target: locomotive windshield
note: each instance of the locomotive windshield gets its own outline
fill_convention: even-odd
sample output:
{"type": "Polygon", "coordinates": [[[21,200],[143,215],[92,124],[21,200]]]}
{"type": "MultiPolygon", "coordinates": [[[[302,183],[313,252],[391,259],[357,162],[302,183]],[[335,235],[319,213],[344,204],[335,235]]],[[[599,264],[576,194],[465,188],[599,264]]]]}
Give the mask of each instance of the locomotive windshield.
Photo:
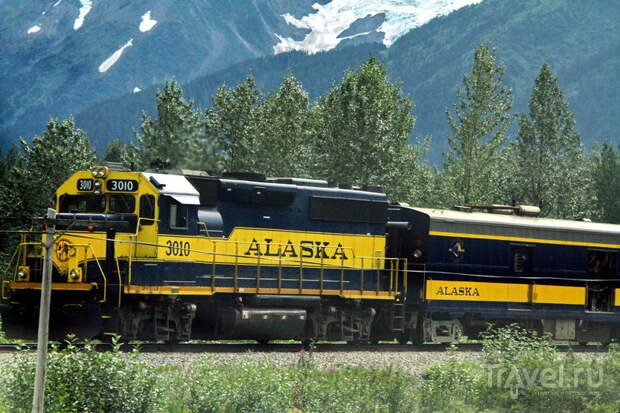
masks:
{"type": "Polygon", "coordinates": [[[105,196],[101,195],[69,195],[65,194],[60,197],[60,204],[59,208],[61,213],[103,213],[105,210],[105,196]]]}
{"type": "Polygon", "coordinates": [[[73,195],[65,194],[60,196],[59,212],[64,213],[102,213],[106,212],[113,213],[134,213],[135,209],[135,198],[133,195],[119,194],[107,195],[109,196],[92,194],[84,195],[73,195]]]}
{"type": "Polygon", "coordinates": [[[131,195],[118,194],[114,195],[109,195],[109,203],[108,212],[121,213],[133,213],[135,209],[135,198],[131,195]]]}

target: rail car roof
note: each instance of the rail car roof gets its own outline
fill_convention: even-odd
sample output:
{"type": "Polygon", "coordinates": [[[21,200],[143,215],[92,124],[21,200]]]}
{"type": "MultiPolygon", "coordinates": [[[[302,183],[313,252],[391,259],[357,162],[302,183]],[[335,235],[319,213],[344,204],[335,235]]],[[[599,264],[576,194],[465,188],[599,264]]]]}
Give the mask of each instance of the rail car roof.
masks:
{"type": "Polygon", "coordinates": [[[410,208],[428,216],[430,220],[429,231],[437,231],[453,233],[460,233],[502,236],[508,237],[539,238],[554,240],[610,244],[620,248],[620,225],[568,220],[530,217],[492,213],[474,212],[421,208],[410,208]]]}

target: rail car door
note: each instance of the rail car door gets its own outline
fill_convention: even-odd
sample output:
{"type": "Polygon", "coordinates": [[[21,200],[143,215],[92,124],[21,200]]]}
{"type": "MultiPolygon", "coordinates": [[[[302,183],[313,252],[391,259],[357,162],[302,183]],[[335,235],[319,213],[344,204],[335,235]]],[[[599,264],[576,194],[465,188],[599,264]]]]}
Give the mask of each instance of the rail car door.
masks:
{"type": "Polygon", "coordinates": [[[156,200],[155,196],[149,194],[145,194],[140,197],[139,223],[138,221],[136,252],[134,256],[144,258],[153,258],[157,256],[157,234],[158,228],[156,216],[156,200]]]}
{"type": "Polygon", "coordinates": [[[589,278],[603,281],[591,281],[586,283],[586,311],[607,312],[611,312],[614,304],[614,288],[613,283],[606,280],[612,280],[616,278],[617,274],[617,251],[590,249],[588,253],[587,273],[589,278]]]}

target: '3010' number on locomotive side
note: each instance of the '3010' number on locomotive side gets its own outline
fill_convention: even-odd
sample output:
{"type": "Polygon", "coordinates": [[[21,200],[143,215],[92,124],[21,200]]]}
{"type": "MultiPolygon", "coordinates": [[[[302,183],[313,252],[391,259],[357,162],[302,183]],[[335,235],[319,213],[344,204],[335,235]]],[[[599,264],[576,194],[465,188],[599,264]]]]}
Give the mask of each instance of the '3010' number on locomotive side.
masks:
{"type": "Polygon", "coordinates": [[[189,242],[177,241],[173,241],[169,240],[166,242],[167,248],[165,254],[169,256],[189,256],[190,254],[191,247],[189,242]]]}

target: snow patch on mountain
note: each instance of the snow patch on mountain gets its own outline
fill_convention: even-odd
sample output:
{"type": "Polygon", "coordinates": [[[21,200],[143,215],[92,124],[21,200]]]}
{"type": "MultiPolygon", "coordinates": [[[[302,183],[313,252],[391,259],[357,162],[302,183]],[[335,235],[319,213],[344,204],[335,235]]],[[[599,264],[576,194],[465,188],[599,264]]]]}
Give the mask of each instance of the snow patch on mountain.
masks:
{"type": "Polygon", "coordinates": [[[146,32],[150,30],[157,24],[157,20],[151,19],[151,11],[149,10],[142,16],[141,17],[142,20],[139,26],[140,33],[141,32],[146,32]]]}
{"type": "Polygon", "coordinates": [[[375,31],[384,33],[383,43],[389,48],[396,40],[410,30],[426,23],[435,17],[445,15],[462,7],[479,3],[484,0],[333,0],[325,5],[315,3],[312,7],[315,11],[299,19],[287,13],[282,16],[286,23],[297,28],[310,30],[303,40],[297,41],[289,37],[285,37],[275,34],[279,41],[273,48],[275,54],[291,51],[303,51],[310,54],[333,49],[343,40],[362,35],[364,33],[343,37],[338,37],[352,24],[359,19],[370,17],[383,13],[386,19],[375,31]]]}
{"type": "Polygon", "coordinates": [[[53,5],[52,7],[55,7],[59,5],[62,1],[63,0],[57,0],[53,5]]]}
{"type": "Polygon", "coordinates": [[[41,29],[41,27],[37,25],[30,27],[27,32],[27,34],[30,34],[39,32],[41,29]]]}
{"type": "Polygon", "coordinates": [[[103,73],[110,69],[120,58],[125,50],[127,48],[133,45],[133,37],[126,44],[116,51],[98,67],[99,72],[103,73]]]}
{"type": "MultiPolygon", "coordinates": [[[[86,16],[92,9],[92,0],[80,0],[81,5],[82,5],[80,9],[79,10],[79,14],[78,18],[74,21],[74,27],[73,25],[74,30],[77,30],[83,26],[84,20],[86,16]]],[[[53,6],[55,6],[60,2],[58,2],[53,6]]]]}
{"type": "Polygon", "coordinates": [[[141,91],[141,90],[143,90],[138,87],[134,87],[133,92],[133,93],[137,93],[141,91]]]}

